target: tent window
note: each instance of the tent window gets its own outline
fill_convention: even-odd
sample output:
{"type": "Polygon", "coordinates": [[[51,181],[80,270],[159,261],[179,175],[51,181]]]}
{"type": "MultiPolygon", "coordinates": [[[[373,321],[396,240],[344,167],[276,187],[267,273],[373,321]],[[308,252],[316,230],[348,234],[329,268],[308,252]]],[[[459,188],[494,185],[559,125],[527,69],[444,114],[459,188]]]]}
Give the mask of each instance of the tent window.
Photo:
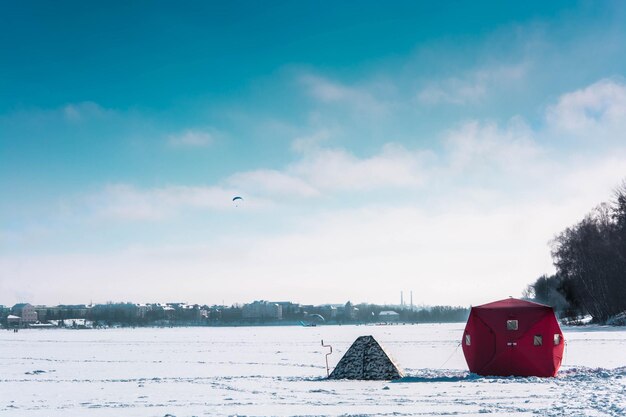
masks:
{"type": "Polygon", "coordinates": [[[465,337],[465,343],[467,346],[471,345],[471,338],[469,334],[466,334],[465,337]]]}
{"type": "Polygon", "coordinates": [[[507,330],[518,330],[518,320],[507,320],[506,326],[507,324],[507,330]]]}
{"type": "Polygon", "coordinates": [[[542,336],[540,335],[535,335],[533,341],[534,346],[542,346],[542,336]]]}
{"type": "Polygon", "coordinates": [[[554,334],[554,344],[555,346],[560,344],[561,337],[560,334],[554,334]]]}

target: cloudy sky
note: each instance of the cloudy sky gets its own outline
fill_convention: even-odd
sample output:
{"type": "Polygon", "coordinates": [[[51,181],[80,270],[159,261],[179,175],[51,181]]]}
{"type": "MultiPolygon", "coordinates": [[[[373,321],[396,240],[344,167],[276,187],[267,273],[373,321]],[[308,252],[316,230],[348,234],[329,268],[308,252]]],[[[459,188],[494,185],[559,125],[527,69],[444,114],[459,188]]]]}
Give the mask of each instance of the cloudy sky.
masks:
{"type": "Polygon", "coordinates": [[[61,2],[3,2],[0,12],[0,303],[80,303],[114,301],[179,301],[228,304],[263,299],[318,303],[363,302],[398,303],[400,290],[413,291],[414,303],[469,305],[520,294],[528,283],[552,270],[549,240],[605,200],[626,176],[626,4],[622,2],[368,2],[284,1],[164,2],[61,2]]]}

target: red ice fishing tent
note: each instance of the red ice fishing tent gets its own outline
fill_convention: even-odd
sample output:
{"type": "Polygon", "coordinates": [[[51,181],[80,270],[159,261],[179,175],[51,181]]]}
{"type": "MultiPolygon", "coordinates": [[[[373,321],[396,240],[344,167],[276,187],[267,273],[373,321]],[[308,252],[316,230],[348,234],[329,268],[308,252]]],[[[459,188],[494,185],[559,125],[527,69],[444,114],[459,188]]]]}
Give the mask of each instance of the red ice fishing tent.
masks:
{"type": "Polygon", "coordinates": [[[542,304],[511,298],[472,307],[464,333],[462,343],[463,350],[470,372],[486,376],[528,376],[551,377],[555,376],[561,364],[564,347],[563,335],[552,308],[542,304]]]}

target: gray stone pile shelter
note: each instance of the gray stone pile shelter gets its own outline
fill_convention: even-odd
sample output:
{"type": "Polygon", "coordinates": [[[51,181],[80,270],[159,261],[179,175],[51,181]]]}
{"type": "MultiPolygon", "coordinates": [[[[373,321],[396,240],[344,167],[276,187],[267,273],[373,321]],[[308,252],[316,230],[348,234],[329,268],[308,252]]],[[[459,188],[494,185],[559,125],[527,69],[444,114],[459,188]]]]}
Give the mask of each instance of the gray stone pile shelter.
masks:
{"type": "Polygon", "coordinates": [[[398,379],[404,377],[403,373],[374,338],[373,336],[360,336],[356,340],[344,355],[330,375],[330,379],[376,380],[389,380],[398,379]]]}

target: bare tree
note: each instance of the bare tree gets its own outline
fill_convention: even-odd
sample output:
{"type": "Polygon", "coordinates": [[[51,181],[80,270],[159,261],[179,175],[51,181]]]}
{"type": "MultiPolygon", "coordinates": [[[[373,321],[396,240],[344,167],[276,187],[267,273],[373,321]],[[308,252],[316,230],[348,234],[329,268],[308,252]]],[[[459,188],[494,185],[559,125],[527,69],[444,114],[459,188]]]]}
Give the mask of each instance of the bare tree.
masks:
{"type": "MultiPolygon", "coordinates": [[[[610,204],[604,203],[596,208],[580,222],[559,234],[552,243],[552,254],[558,277],[561,281],[561,292],[570,304],[580,306],[598,321],[604,321],[611,316],[626,310],[626,180],[615,191],[613,200],[610,204]]],[[[542,283],[538,280],[534,288],[535,296],[542,283]]]]}

